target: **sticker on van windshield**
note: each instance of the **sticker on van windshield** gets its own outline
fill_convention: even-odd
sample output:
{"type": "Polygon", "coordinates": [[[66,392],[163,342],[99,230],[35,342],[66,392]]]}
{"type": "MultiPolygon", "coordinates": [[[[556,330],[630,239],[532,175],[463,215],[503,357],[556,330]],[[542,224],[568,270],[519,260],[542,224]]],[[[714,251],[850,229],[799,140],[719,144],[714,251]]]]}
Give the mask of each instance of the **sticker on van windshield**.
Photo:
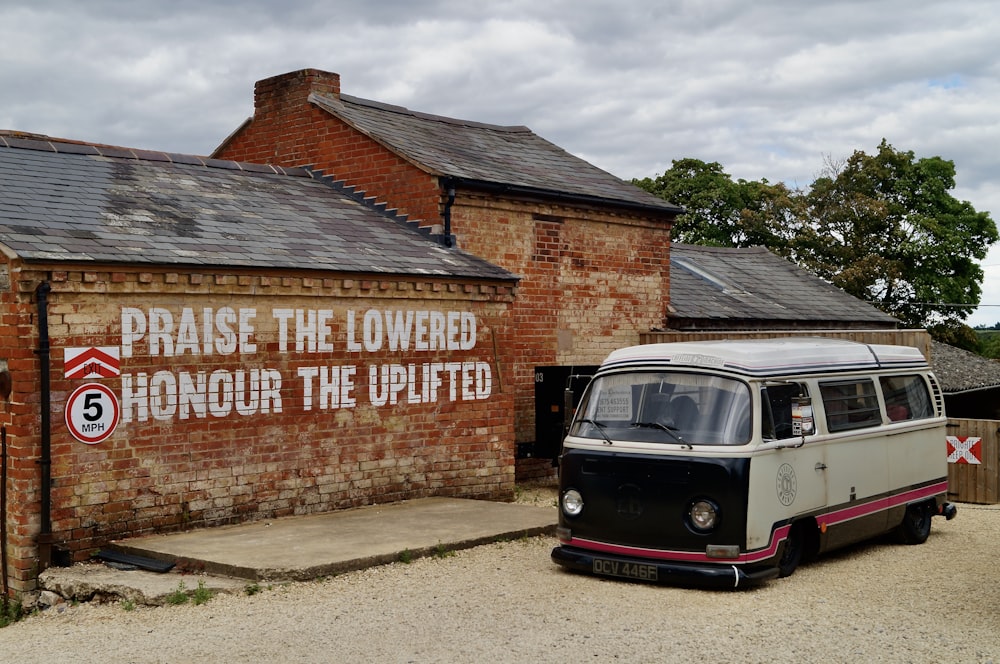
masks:
{"type": "Polygon", "coordinates": [[[596,419],[603,422],[610,421],[627,421],[631,420],[633,410],[632,405],[632,393],[631,386],[626,385],[621,387],[615,387],[601,392],[597,405],[596,419]]]}
{"type": "Polygon", "coordinates": [[[677,353],[671,358],[672,362],[679,364],[683,364],[695,366],[720,367],[724,365],[724,361],[721,357],[703,354],[683,353],[677,353]]]}

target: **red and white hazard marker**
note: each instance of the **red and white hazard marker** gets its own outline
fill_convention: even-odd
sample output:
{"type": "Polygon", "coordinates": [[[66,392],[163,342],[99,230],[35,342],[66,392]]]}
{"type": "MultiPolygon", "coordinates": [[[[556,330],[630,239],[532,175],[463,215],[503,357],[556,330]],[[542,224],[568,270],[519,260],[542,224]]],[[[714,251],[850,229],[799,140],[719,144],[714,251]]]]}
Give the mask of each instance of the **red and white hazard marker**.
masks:
{"type": "Polygon", "coordinates": [[[981,438],[977,437],[965,437],[947,436],[948,454],[948,462],[960,464],[981,464],[981,438]]]}
{"type": "Polygon", "coordinates": [[[76,389],[67,400],[65,411],[66,425],[73,436],[79,441],[90,445],[99,443],[112,435],[120,420],[120,404],[114,392],[103,384],[95,383],[88,383],[76,389]]]}

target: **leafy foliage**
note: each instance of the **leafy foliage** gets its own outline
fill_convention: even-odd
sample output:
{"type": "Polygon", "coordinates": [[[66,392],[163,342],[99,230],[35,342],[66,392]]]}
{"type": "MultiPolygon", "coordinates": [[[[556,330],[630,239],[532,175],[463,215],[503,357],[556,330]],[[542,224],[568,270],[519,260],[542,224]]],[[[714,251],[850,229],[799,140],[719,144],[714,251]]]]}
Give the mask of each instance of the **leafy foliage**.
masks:
{"type": "Polygon", "coordinates": [[[679,216],[673,228],[673,239],[685,243],[718,246],[746,247],[763,245],[776,249],[783,249],[790,239],[788,222],[790,213],[797,206],[789,190],[782,184],[771,185],[765,180],[759,182],[740,180],[734,182],[718,162],[708,163],[692,158],[673,161],[672,168],[654,179],[647,178],[633,181],[640,187],[671,202],[683,204],[686,212],[679,216]]]}
{"type": "Polygon", "coordinates": [[[883,139],[873,156],[858,150],[840,164],[828,159],[821,174],[807,190],[791,190],[782,184],[731,179],[719,163],[688,158],[674,161],[670,169],[658,177],[633,181],[640,187],[686,209],[674,226],[674,238],[681,242],[729,247],[766,246],[859,298],[869,302],[911,327],[932,327],[940,334],[962,327],[961,321],[978,306],[984,273],[976,261],[984,258],[990,245],[998,240],[996,225],[986,212],[977,212],[969,202],[956,200],[949,192],[955,187],[955,165],[939,157],[917,159],[912,151],[898,151],[883,139]]]}
{"type": "MultiPolygon", "coordinates": [[[[989,358],[996,359],[1000,359],[1000,332],[994,331],[999,328],[997,327],[992,330],[986,331],[976,330],[982,355],[989,358]]],[[[1000,326],[1000,322],[996,325],[1000,326]]]]}
{"type": "Polygon", "coordinates": [[[955,164],[939,157],[916,159],[912,152],[895,151],[884,139],[874,156],[857,151],[841,166],[830,165],[805,195],[807,218],[793,251],[799,263],[852,294],[913,326],[957,326],[978,305],[984,273],[975,260],[984,258],[989,245],[997,241],[997,228],[987,213],[976,212],[970,203],[957,200],[947,192],[955,187],[955,164]]]}

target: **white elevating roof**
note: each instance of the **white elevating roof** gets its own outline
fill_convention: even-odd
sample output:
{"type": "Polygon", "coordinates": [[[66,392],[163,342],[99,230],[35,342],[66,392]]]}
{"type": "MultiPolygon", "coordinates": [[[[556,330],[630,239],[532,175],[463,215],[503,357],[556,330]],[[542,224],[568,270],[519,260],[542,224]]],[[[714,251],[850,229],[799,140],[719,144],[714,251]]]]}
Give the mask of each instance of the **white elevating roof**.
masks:
{"type": "Polygon", "coordinates": [[[866,344],[836,339],[800,338],[665,343],[634,346],[613,351],[602,364],[600,371],[646,366],[715,369],[756,377],[807,373],[811,374],[870,369],[926,368],[928,363],[917,348],[905,346],[866,344]]]}

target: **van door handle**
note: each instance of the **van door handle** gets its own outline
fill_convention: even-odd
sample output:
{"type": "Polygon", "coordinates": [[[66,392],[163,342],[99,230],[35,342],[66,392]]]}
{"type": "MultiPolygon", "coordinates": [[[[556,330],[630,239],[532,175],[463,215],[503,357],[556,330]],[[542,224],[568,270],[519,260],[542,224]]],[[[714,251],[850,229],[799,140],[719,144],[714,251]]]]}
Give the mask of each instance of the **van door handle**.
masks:
{"type": "Polygon", "coordinates": [[[819,471],[827,469],[827,467],[825,463],[821,462],[817,462],[815,465],[814,470],[819,471]]]}

